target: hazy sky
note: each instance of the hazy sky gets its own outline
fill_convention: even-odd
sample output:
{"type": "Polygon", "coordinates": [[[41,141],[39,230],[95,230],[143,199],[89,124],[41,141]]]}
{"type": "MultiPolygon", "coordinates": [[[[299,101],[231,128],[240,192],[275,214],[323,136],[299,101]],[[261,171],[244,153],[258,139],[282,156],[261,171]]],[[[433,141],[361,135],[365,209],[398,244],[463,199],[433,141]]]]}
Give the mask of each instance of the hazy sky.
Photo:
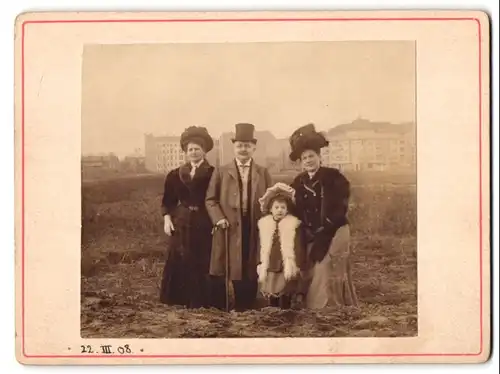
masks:
{"type": "Polygon", "coordinates": [[[413,41],[377,42],[246,43],[242,44],[94,45],[85,47],[83,56],[82,127],[82,153],[114,152],[121,156],[131,153],[136,148],[144,149],[144,132],[159,135],[179,135],[186,126],[205,125],[214,137],[222,132],[233,131],[236,122],[251,122],[260,130],[269,129],[276,137],[288,137],[295,128],[312,121],[321,131],[361,117],[376,121],[402,122],[415,120],[415,54],[413,41]]]}

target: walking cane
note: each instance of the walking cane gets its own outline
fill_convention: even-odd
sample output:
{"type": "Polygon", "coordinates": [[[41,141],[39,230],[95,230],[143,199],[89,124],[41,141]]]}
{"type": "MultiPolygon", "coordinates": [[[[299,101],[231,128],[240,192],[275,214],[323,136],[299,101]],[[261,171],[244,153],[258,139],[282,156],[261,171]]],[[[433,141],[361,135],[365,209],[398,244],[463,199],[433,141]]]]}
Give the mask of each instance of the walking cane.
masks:
{"type": "Polygon", "coordinates": [[[225,304],[226,312],[229,312],[229,288],[230,284],[229,267],[229,231],[227,227],[223,229],[224,231],[224,236],[225,258],[225,304]]]}

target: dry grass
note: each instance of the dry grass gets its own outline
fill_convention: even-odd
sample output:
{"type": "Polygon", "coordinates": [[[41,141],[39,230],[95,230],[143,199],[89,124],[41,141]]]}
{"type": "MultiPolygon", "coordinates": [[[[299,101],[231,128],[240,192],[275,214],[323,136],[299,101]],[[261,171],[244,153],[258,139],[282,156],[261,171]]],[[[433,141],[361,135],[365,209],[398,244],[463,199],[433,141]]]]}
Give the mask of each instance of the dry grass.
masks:
{"type": "MultiPolygon", "coordinates": [[[[227,314],[213,310],[194,311],[164,306],[157,301],[163,266],[165,242],[159,210],[163,185],[163,176],[142,176],[133,178],[97,181],[83,185],[82,197],[82,292],[81,327],[83,337],[156,337],[307,336],[415,336],[417,332],[417,307],[416,196],[413,187],[406,185],[395,187],[354,187],[351,210],[349,216],[352,223],[354,264],[353,268],[355,283],[361,304],[358,308],[346,308],[316,312],[286,311],[270,308],[242,313],[227,314]]],[[[281,177],[286,182],[290,177],[281,177]]]]}

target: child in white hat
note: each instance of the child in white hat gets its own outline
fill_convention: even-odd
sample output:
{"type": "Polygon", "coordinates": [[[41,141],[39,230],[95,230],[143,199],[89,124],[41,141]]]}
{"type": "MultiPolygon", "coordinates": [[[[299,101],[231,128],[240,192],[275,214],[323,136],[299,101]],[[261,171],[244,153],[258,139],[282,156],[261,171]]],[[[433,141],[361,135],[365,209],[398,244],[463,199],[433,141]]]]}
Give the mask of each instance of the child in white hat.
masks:
{"type": "Polygon", "coordinates": [[[292,298],[299,290],[301,269],[304,265],[305,257],[305,247],[302,242],[300,227],[301,221],[291,213],[295,202],[295,190],[287,184],[278,183],[267,189],[266,193],[259,199],[262,211],[265,215],[258,221],[259,237],[259,260],[257,268],[260,292],[270,301],[270,305],[286,309],[291,307],[292,298]]]}

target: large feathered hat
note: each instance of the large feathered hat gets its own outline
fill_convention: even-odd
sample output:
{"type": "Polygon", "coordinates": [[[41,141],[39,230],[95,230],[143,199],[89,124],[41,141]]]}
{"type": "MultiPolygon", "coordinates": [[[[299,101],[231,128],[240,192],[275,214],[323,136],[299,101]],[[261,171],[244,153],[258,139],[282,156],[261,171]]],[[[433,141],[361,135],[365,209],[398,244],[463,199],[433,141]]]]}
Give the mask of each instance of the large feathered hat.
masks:
{"type": "Polygon", "coordinates": [[[288,185],[281,182],[279,182],[272,186],[268,188],[263,196],[258,200],[260,204],[261,210],[264,214],[268,214],[271,207],[271,203],[274,199],[278,197],[282,197],[290,202],[294,204],[295,202],[295,189],[288,185]]]}
{"type": "Polygon", "coordinates": [[[205,127],[197,126],[192,126],[185,129],[181,135],[180,140],[181,150],[186,151],[187,144],[191,142],[195,143],[201,146],[206,153],[213,149],[214,145],[214,142],[212,138],[205,127]]]}
{"type": "Polygon", "coordinates": [[[319,153],[320,149],[328,145],[329,143],[326,138],[321,132],[316,132],[314,124],[309,124],[299,128],[293,132],[289,139],[291,150],[291,152],[289,156],[292,161],[297,161],[305,150],[313,150],[319,153]]]}

